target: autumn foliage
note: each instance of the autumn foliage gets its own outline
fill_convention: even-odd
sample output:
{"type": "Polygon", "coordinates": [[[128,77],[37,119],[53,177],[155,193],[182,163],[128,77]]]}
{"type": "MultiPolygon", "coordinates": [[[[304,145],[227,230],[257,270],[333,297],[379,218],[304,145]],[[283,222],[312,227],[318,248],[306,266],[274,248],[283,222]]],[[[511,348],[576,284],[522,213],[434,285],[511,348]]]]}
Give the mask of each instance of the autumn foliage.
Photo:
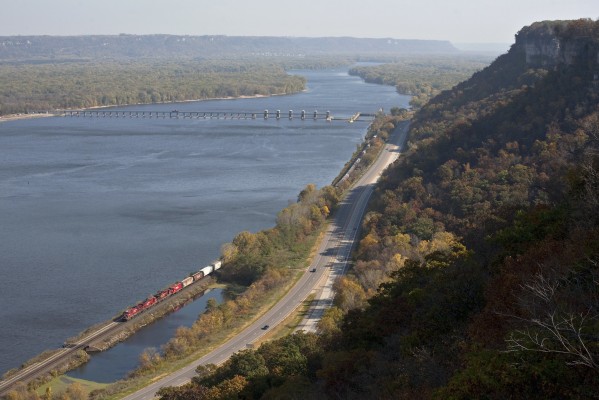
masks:
{"type": "MultiPolygon", "coordinates": [[[[235,359],[202,379],[199,387],[218,387],[218,375],[227,381],[240,373],[248,382],[237,395],[242,398],[417,399],[532,399],[599,398],[599,103],[598,22],[584,20],[571,22],[541,23],[523,30],[519,37],[551,34],[574,48],[578,39],[586,50],[571,62],[549,67],[527,64],[524,48],[517,43],[489,67],[433,99],[415,114],[410,130],[409,151],[386,172],[373,197],[370,210],[363,220],[361,237],[351,273],[335,283],[335,304],[323,317],[318,338],[308,337],[319,343],[305,352],[306,360],[298,358],[296,367],[283,363],[284,367],[274,370],[265,356],[267,347],[238,355],[254,367],[244,370],[235,359]]],[[[275,343],[280,355],[292,353],[295,338],[275,343]]]]}

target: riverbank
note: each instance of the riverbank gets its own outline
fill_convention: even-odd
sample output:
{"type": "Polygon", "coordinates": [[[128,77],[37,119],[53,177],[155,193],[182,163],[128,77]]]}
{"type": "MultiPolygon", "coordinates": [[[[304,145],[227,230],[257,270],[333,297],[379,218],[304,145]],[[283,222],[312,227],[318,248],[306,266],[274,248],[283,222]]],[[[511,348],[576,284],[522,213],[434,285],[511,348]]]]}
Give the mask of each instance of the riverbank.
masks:
{"type": "Polygon", "coordinates": [[[47,112],[46,113],[42,113],[20,114],[15,114],[1,115],[0,118],[0,123],[5,122],[19,120],[38,118],[51,117],[56,116],[56,114],[55,114],[47,112]]]}

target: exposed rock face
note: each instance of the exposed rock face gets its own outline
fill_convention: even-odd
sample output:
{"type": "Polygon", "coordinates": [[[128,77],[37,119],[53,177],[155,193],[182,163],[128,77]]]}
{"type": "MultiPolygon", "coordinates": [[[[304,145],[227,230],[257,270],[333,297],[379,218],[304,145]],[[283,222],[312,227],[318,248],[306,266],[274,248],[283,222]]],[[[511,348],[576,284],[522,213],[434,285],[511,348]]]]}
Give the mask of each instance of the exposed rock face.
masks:
{"type": "Polygon", "coordinates": [[[594,22],[590,20],[580,20],[576,21],[548,21],[536,23],[522,29],[516,36],[516,47],[523,49],[527,64],[533,67],[551,68],[561,65],[573,65],[580,61],[595,65],[589,65],[596,68],[599,64],[599,22],[594,22]]]}

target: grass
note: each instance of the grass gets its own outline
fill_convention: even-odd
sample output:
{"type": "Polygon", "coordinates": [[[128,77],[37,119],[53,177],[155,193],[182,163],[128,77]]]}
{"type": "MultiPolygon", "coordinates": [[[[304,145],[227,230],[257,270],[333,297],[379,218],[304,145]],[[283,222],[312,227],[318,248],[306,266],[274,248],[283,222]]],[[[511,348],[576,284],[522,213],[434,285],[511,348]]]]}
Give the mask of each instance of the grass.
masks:
{"type": "Polygon", "coordinates": [[[315,298],[315,294],[311,294],[307,299],[303,301],[301,305],[293,312],[280,324],[275,327],[266,334],[261,337],[254,345],[253,347],[258,348],[263,343],[272,340],[280,339],[293,333],[307,314],[315,298]]]}
{"type": "Polygon", "coordinates": [[[74,383],[79,383],[88,395],[93,390],[105,388],[108,384],[93,382],[75,378],[73,378],[63,375],[55,378],[43,385],[36,389],[37,394],[41,396],[45,394],[47,389],[50,388],[52,394],[55,396],[60,393],[65,392],[70,385],[74,383]]]}

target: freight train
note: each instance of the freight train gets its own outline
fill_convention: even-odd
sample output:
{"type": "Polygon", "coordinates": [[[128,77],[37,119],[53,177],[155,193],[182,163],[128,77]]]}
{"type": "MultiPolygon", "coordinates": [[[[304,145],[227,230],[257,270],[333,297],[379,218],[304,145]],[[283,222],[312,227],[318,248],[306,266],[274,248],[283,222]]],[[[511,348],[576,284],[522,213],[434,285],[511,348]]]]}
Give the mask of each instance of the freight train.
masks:
{"type": "Polygon", "coordinates": [[[167,288],[159,291],[154,295],[149,297],[145,300],[125,310],[121,316],[121,320],[127,321],[147,310],[166,298],[180,291],[191,284],[198,281],[208,275],[221,268],[222,262],[220,261],[215,261],[214,263],[199,270],[198,272],[194,273],[182,280],[173,284],[167,288]]]}

